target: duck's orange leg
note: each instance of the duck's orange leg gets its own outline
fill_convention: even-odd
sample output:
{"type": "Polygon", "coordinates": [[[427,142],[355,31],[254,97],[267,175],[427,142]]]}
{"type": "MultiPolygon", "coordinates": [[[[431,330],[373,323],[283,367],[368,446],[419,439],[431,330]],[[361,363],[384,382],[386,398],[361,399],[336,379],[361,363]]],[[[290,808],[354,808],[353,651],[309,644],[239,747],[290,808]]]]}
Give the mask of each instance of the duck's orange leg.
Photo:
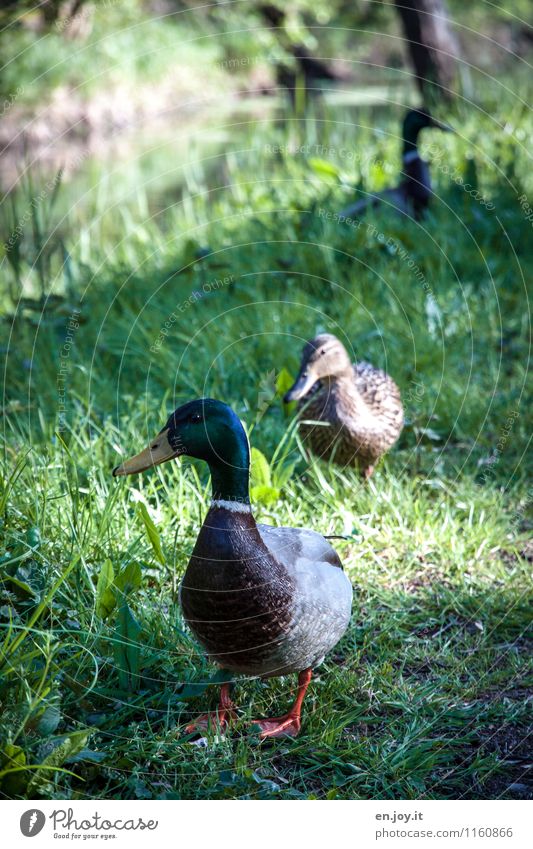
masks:
{"type": "Polygon", "coordinates": [[[196,731],[205,731],[219,727],[223,731],[230,722],[235,720],[237,717],[235,706],[230,697],[230,683],[224,683],[221,687],[219,704],[216,710],[199,716],[196,720],[188,725],[185,729],[186,733],[192,733],[196,731]]]}
{"type": "Polygon", "coordinates": [[[255,720],[251,724],[261,727],[261,739],[272,737],[277,737],[286,735],[294,737],[298,735],[301,725],[301,711],[304,698],[312,676],[312,671],[310,668],[299,673],[298,682],[298,689],[295,701],[288,713],[280,717],[255,720]]]}

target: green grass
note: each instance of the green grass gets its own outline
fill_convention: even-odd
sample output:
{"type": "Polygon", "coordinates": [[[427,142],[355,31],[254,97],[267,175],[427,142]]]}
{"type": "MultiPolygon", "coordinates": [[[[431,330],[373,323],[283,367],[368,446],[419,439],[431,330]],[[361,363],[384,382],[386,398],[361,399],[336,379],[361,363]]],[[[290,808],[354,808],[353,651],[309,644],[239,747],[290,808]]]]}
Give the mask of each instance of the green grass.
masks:
{"type": "MultiPolygon", "coordinates": [[[[425,139],[444,149],[454,173],[467,175],[495,205],[493,212],[471,199],[449,175],[434,169],[439,198],[423,227],[375,214],[356,230],[323,217],[320,209],[338,210],[350,196],[343,181],[375,188],[393,179],[398,165],[398,113],[357,112],[362,130],[332,114],[283,128],[270,124],[234,131],[240,150],[185,169],[183,187],[170,195],[138,191],[134,197],[75,198],[64,221],[59,199],[43,203],[4,262],[3,336],[6,361],[3,409],[1,599],[2,644],[0,792],[6,797],[91,798],[467,798],[531,796],[531,522],[531,493],[527,478],[529,317],[524,277],[531,260],[531,226],[516,199],[532,185],[522,144],[532,130],[525,113],[497,91],[482,104],[493,117],[466,109],[449,116],[461,135],[425,139]],[[262,745],[246,730],[246,718],[280,713],[290,700],[295,680],[239,681],[235,695],[243,719],[225,740],[210,738],[206,749],[192,745],[183,728],[191,717],[216,703],[215,669],[207,664],[181,619],[176,590],[210,497],[206,469],[194,462],[168,464],[136,479],[116,482],[109,473],[119,458],[140,449],[178,403],[205,393],[232,403],[272,466],[274,484],[287,475],[280,496],[255,504],[258,519],[347,536],[336,543],[356,592],[349,632],[316,675],[306,703],[301,737],[262,745]],[[280,371],[297,369],[301,342],[320,328],[347,335],[356,354],[388,369],[405,394],[408,422],[399,444],[365,487],[353,473],[305,461],[275,387],[280,371]],[[58,415],[58,378],[72,310],[81,310],[66,361],[66,412],[58,415]],[[334,149],[308,155],[275,154],[268,146],[290,141],[334,149]],[[353,162],[360,150],[371,152],[386,165],[353,162]],[[172,311],[178,315],[165,338],[160,335],[172,311]]],[[[20,193],[4,222],[5,242],[32,199],[20,193]]]]}

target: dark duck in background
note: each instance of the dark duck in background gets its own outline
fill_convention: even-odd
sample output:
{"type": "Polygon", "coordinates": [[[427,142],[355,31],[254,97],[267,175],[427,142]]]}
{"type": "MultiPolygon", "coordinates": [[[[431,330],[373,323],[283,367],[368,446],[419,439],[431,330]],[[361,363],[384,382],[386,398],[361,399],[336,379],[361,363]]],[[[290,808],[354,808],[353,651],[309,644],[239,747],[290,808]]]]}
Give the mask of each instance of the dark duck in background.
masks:
{"type": "Polygon", "coordinates": [[[420,132],[426,128],[435,128],[443,131],[452,132],[450,128],[434,119],[426,109],[414,109],[406,114],[403,124],[402,181],[398,186],[375,194],[370,194],[342,210],[339,216],[347,218],[357,217],[367,210],[380,204],[418,220],[423,216],[431,200],[432,188],[428,163],[421,158],[418,149],[418,140],[420,132]]]}
{"type": "MultiPolygon", "coordinates": [[[[180,407],[171,415],[162,431],[144,451],[113,469],[114,476],[140,472],[183,454],[205,460],[210,468],[212,484],[212,502],[199,533],[180,588],[180,601],[185,619],[211,660],[229,672],[267,678],[298,672],[297,697],[291,709],[281,717],[255,720],[262,738],[296,734],[300,731],[302,703],[314,669],[342,637],[349,623],[352,603],[352,588],[336,552],[325,538],[312,530],[256,524],[249,501],[249,478],[250,456],[248,440],[240,420],[226,404],[210,399],[198,399],[180,407]]],[[[191,732],[227,724],[237,716],[229,694],[229,684],[223,684],[218,711],[201,716],[186,729],[191,732]]]]}

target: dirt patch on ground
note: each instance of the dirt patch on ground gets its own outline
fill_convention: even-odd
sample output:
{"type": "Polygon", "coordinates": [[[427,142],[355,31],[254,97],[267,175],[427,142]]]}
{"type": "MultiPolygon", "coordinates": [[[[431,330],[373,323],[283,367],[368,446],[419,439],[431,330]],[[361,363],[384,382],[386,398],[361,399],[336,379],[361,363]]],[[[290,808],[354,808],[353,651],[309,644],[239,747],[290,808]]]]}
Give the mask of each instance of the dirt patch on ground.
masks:
{"type": "Polygon", "coordinates": [[[494,798],[533,799],[533,724],[523,725],[509,725],[502,726],[493,732],[488,728],[488,737],[481,738],[480,742],[484,752],[496,754],[500,763],[492,775],[483,783],[483,795],[488,798],[494,798]]]}

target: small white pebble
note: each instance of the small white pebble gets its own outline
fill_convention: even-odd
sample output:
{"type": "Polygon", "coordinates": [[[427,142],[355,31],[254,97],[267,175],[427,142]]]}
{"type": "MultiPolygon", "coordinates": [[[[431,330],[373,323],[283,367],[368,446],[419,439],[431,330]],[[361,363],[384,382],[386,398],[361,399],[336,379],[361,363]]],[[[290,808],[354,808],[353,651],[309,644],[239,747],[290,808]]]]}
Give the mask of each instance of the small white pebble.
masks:
{"type": "MultiPolygon", "coordinates": [[[[190,740],[188,744],[196,746],[199,748],[208,748],[209,742],[207,737],[200,737],[199,739],[191,741],[190,740]]],[[[216,735],[213,739],[213,745],[219,744],[225,742],[225,735],[216,735]]]]}
{"type": "Polygon", "coordinates": [[[207,748],[208,744],[208,741],[206,737],[202,737],[196,740],[190,741],[189,740],[189,744],[201,748],[207,748]]]}

